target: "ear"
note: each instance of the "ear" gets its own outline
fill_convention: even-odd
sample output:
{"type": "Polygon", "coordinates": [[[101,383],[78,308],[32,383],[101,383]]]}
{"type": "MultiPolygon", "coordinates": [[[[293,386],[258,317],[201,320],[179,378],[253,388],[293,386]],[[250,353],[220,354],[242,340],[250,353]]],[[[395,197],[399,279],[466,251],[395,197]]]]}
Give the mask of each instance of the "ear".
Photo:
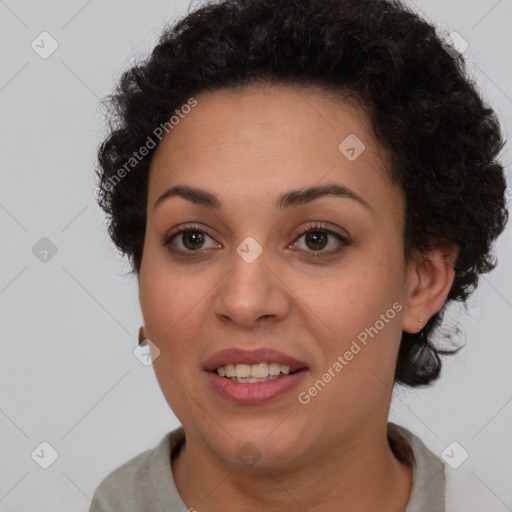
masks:
{"type": "Polygon", "coordinates": [[[409,333],[416,333],[421,331],[431,317],[442,308],[451,289],[455,275],[454,266],[460,250],[459,245],[452,243],[438,243],[426,253],[417,254],[412,258],[408,268],[407,283],[407,300],[404,314],[402,318],[402,329],[409,333]]]}
{"type": "Polygon", "coordinates": [[[146,339],[146,337],[144,332],[144,328],[142,325],[139,329],[138,338],[138,344],[143,346],[146,339]]]}

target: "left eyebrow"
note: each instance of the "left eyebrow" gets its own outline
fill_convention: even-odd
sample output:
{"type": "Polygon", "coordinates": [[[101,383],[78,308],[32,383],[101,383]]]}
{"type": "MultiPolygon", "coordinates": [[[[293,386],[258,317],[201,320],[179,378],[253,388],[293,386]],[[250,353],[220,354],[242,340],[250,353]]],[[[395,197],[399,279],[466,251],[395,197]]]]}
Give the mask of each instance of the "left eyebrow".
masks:
{"type": "MultiPolygon", "coordinates": [[[[309,203],[319,198],[330,195],[355,200],[373,212],[374,210],[362,197],[347,187],[339,184],[332,183],[288,191],[277,198],[275,205],[276,209],[281,210],[292,208],[309,203]]],[[[223,204],[219,197],[207,190],[185,185],[177,185],[170,188],[161,195],[154,204],[153,211],[160,204],[167,199],[174,196],[181,197],[198,205],[217,210],[221,209],[223,204]]]]}

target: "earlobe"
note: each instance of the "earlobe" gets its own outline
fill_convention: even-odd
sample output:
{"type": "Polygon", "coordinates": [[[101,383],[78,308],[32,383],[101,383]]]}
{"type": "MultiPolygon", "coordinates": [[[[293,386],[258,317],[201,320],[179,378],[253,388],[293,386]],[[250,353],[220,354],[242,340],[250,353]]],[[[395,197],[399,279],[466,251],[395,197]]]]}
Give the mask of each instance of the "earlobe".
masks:
{"type": "Polygon", "coordinates": [[[408,279],[409,284],[407,301],[402,322],[402,330],[411,333],[417,333],[421,331],[431,317],[442,308],[451,289],[455,276],[454,268],[460,248],[455,244],[444,243],[437,245],[421,256],[416,258],[410,265],[408,279]]]}

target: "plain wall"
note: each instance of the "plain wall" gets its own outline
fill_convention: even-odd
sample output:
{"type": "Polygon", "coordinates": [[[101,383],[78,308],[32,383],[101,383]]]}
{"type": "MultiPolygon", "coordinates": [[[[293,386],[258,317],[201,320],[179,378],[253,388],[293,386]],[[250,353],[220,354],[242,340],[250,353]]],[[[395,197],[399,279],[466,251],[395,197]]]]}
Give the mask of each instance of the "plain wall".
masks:
{"type": "MultiPolygon", "coordinates": [[[[145,367],[133,354],[141,321],[136,280],[126,274],[130,268],[115,250],[107,234],[103,214],[95,203],[93,174],[97,147],[105,133],[105,123],[98,101],[112,91],[115,82],[133,60],[150,52],[164,24],[187,10],[188,1],[25,1],[0,1],[1,66],[0,71],[1,158],[0,185],[0,221],[2,240],[0,275],[0,366],[0,512],[87,511],[94,488],[108,472],[135,455],[156,445],[165,433],[179,425],[163,398],[151,366],[145,367]],[[48,59],[41,58],[30,45],[42,31],[48,31],[60,46],[48,59]],[[58,452],[58,458],[46,471],[36,464],[30,454],[45,440],[58,452]],[[31,250],[45,236],[58,251],[44,263],[31,250]]],[[[512,510],[511,459],[512,390],[510,364],[512,357],[512,255],[510,227],[497,245],[498,269],[483,278],[466,311],[456,307],[448,318],[458,322],[463,332],[456,341],[467,344],[458,355],[445,359],[442,378],[431,388],[416,391],[396,390],[390,419],[414,431],[438,456],[454,439],[470,453],[463,467],[472,481],[467,510],[482,510],[477,503],[488,503],[494,512],[512,510]]],[[[489,0],[474,2],[420,0],[415,6],[448,33],[456,30],[470,43],[465,53],[470,70],[488,102],[497,110],[507,139],[512,123],[512,2],[489,0]]],[[[508,145],[502,157],[510,177],[510,150],[508,145]]]]}

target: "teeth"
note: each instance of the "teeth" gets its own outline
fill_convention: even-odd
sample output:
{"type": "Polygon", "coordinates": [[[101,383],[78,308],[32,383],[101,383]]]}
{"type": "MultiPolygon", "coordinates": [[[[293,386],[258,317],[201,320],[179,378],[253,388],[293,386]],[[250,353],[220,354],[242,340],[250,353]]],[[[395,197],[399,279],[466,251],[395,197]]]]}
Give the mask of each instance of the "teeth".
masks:
{"type": "Polygon", "coordinates": [[[236,375],[235,365],[231,364],[229,364],[225,366],[225,369],[226,377],[235,377],[236,375]]]}
{"type": "Polygon", "coordinates": [[[285,374],[289,374],[290,372],[290,367],[285,365],[280,365],[280,371],[285,374]]]}
{"type": "Polygon", "coordinates": [[[224,366],[219,366],[216,370],[219,376],[225,377],[244,382],[257,382],[261,379],[270,380],[280,375],[281,373],[286,375],[296,372],[292,372],[289,366],[274,362],[269,363],[265,362],[261,362],[253,365],[243,364],[228,364],[224,366]]]}
{"type": "Polygon", "coordinates": [[[256,378],[252,377],[246,378],[242,378],[234,377],[228,380],[230,380],[240,383],[249,383],[264,382],[277,379],[279,377],[275,376],[269,376],[265,378],[256,378]]]}
{"type": "Polygon", "coordinates": [[[235,367],[235,371],[236,377],[241,378],[247,378],[251,377],[251,367],[250,365],[242,364],[236,364],[235,367]]]}
{"type": "Polygon", "coordinates": [[[269,375],[269,371],[268,364],[264,362],[263,363],[259,363],[257,364],[251,365],[250,369],[250,373],[251,377],[256,378],[263,378],[268,376],[269,375]]]}
{"type": "Polygon", "coordinates": [[[273,363],[275,362],[268,364],[270,376],[271,375],[272,375],[276,376],[280,374],[281,370],[281,365],[278,363],[273,363]]]}

